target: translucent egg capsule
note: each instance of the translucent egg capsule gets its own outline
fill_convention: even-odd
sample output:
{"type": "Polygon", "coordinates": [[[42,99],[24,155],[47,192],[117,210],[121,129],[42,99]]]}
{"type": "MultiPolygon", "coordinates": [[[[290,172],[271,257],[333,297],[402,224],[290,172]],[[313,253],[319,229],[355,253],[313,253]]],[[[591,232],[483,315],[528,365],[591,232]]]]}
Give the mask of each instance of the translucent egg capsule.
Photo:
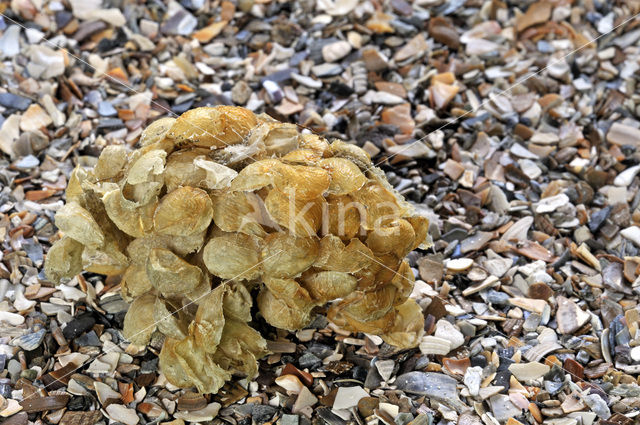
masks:
{"type": "Polygon", "coordinates": [[[132,343],[138,345],[146,345],[149,341],[156,328],[156,322],[154,319],[154,307],[156,296],[151,293],[147,293],[134,300],[125,316],[123,328],[123,335],[132,343]]]}
{"type": "Polygon", "coordinates": [[[316,260],[313,264],[315,267],[326,270],[353,273],[368,267],[375,259],[373,252],[364,244],[360,240],[355,238],[351,239],[348,245],[345,245],[341,239],[333,235],[327,235],[320,240],[320,251],[316,260]]]}
{"type": "Polygon", "coordinates": [[[355,202],[353,198],[348,195],[337,196],[335,195],[330,195],[326,197],[327,203],[327,213],[324,220],[322,233],[334,235],[339,237],[344,241],[348,241],[357,236],[361,228],[361,216],[360,211],[361,205],[355,202]]]}
{"type": "Polygon", "coordinates": [[[277,190],[296,201],[307,200],[312,200],[322,196],[329,188],[331,179],[328,171],[320,167],[283,164],[278,165],[274,173],[273,184],[277,190]]]}
{"type": "Polygon", "coordinates": [[[261,255],[262,255],[262,269],[267,276],[278,278],[287,278],[296,277],[309,268],[317,259],[320,249],[320,245],[318,239],[314,237],[300,237],[287,233],[278,232],[270,234],[265,237],[261,255]]]}
{"type": "Polygon", "coordinates": [[[212,203],[208,193],[200,189],[187,186],[180,187],[163,197],[155,211],[153,220],[155,230],[161,234],[181,236],[187,236],[202,232],[209,226],[213,215],[212,203]]]}
{"type": "Polygon", "coordinates": [[[185,186],[198,187],[200,183],[204,180],[206,175],[205,171],[194,163],[195,159],[207,153],[208,149],[192,149],[173,152],[167,159],[164,175],[164,180],[167,192],[171,192],[181,186],[185,186]]]}
{"type": "Polygon", "coordinates": [[[381,336],[386,343],[402,349],[411,348],[417,346],[420,342],[424,334],[424,320],[421,308],[414,299],[407,299],[404,303],[395,308],[394,314],[393,323],[381,336]]]}
{"type": "Polygon", "coordinates": [[[345,272],[327,271],[310,271],[303,275],[301,279],[303,287],[307,290],[313,299],[325,303],[340,298],[346,297],[357,288],[357,278],[351,274],[345,272]]]}
{"type": "Polygon", "coordinates": [[[139,146],[146,146],[156,144],[160,142],[164,139],[171,128],[172,128],[176,121],[176,118],[166,117],[157,120],[150,124],[142,133],[139,142],[139,146]]]}
{"type": "Polygon", "coordinates": [[[408,221],[403,219],[393,219],[384,226],[380,226],[369,232],[365,244],[372,250],[374,254],[379,255],[393,253],[399,257],[403,257],[410,252],[414,244],[415,236],[414,229],[408,221]]]}
{"type": "Polygon", "coordinates": [[[147,275],[146,268],[140,265],[132,264],[125,271],[122,277],[121,284],[121,295],[124,300],[130,302],[140,296],[153,290],[153,286],[150,281],[147,275]]]}
{"type": "Polygon", "coordinates": [[[294,330],[304,328],[311,320],[311,310],[316,306],[307,291],[298,284],[295,280],[289,279],[268,278],[264,281],[267,287],[260,292],[257,302],[261,313],[269,324],[276,327],[289,330],[294,330]]]}
{"type": "Polygon", "coordinates": [[[58,210],[55,219],[56,226],[68,236],[84,245],[94,248],[102,246],[106,240],[102,230],[89,211],[82,207],[77,202],[71,202],[66,204],[58,210]]]}
{"type": "Polygon", "coordinates": [[[47,256],[47,261],[45,264],[45,274],[54,282],[59,282],[64,278],[71,278],[78,274],[82,271],[82,254],[84,247],[81,243],[69,237],[66,236],[55,242],[50,249],[47,256]]]}
{"type": "Polygon", "coordinates": [[[324,208],[326,202],[323,197],[318,197],[311,199],[304,199],[288,196],[276,189],[269,192],[265,200],[265,206],[267,211],[274,222],[298,236],[315,236],[321,228],[324,208]]]}
{"type": "Polygon", "coordinates": [[[129,265],[129,259],[120,249],[119,244],[113,240],[109,240],[98,248],[86,246],[82,253],[82,258],[83,270],[93,273],[101,274],[110,276],[124,273],[129,265]]]}
{"type": "Polygon", "coordinates": [[[323,155],[329,148],[329,143],[325,139],[320,136],[316,134],[299,134],[299,147],[303,149],[307,149],[312,150],[319,154],[319,155],[323,155]]]}
{"type": "Polygon", "coordinates": [[[379,319],[392,309],[397,291],[396,287],[392,285],[385,285],[375,290],[361,292],[357,291],[352,293],[341,302],[344,307],[344,311],[356,319],[362,321],[370,321],[379,319]]]}
{"type": "Polygon", "coordinates": [[[202,270],[198,267],[189,263],[173,253],[173,252],[166,249],[155,248],[151,250],[146,262],[146,268],[147,276],[152,286],[162,294],[168,296],[186,293],[196,288],[201,283],[204,278],[202,270]]]}
{"type": "Polygon", "coordinates": [[[157,206],[156,203],[151,203],[141,206],[124,198],[119,188],[108,192],[102,198],[105,210],[108,216],[119,229],[131,236],[136,237],[143,237],[147,234],[151,233],[153,229],[153,218],[157,206]]]}
{"type": "Polygon", "coordinates": [[[197,146],[211,148],[218,148],[243,142],[257,122],[256,116],[250,111],[244,108],[229,106],[195,108],[186,112],[178,118],[167,133],[167,137],[175,142],[176,146],[180,148],[197,146]]]}
{"type": "Polygon", "coordinates": [[[240,171],[237,177],[231,182],[230,190],[235,191],[255,191],[272,184],[274,175],[281,163],[278,159],[262,159],[254,162],[248,165],[240,171]]]}
{"type": "Polygon", "coordinates": [[[212,196],[213,208],[213,221],[220,229],[226,232],[238,232],[260,236],[265,236],[266,232],[262,226],[264,222],[262,215],[262,209],[263,201],[256,193],[239,191],[238,192],[226,191],[212,196]]]}
{"type": "Polygon", "coordinates": [[[249,280],[254,279],[260,276],[261,272],[260,251],[261,253],[262,240],[256,236],[239,233],[228,233],[213,237],[206,244],[203,251],[203,260],[210,273],[221,278],[239,280],[244,279],[249,280]]]}
{"type": "Polygon", "coordinates": [[[328,189],[328,193],[335,195],[346,195],[356,191],[366,184],[368,180],[357,165],[348,159],[336,157],[323,159],[318,162],[318,166],[328,171],[330,178],[330,183],[328,189]]]}
{"type": "Polygon", "coordinates": [[[112,145],[106,147],[102,151],[94,168],[93,173],[96,179],[103,181],[116,178],[121,175],[128,162],[128,154],[124,145],[112,145]]]}
{"type": "Polygon", "coordinates": [[[317,151],[313,149],[297,149],[288,153],[280,158],[283,163],[302,165],[312,164],[316,163],[322,159],[322,153],[317,151]]]}

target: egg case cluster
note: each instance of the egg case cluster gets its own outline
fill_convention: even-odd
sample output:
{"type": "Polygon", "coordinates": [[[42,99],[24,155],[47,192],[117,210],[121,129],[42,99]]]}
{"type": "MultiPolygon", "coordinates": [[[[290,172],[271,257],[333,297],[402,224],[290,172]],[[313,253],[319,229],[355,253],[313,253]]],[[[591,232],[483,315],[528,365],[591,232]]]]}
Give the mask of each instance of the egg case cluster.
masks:
{"type": "Polygon", "coordinates": [[[312,320],[314,307],[329,304],[327,318],[346,330],[380,335],[387,343],[402,348],[417,346],[424,332],[421,308],[410,297],[415,276],[404,258],[412,249],[428,246],[428,219],[415,214],[409,204],[389,185],[382,171],[373,165],[367,153],[358,147],[338,140],[329,143],[318,135],[300,133],[295,125],[280,122],[239,107],[220,106],[193,109],[176,118],[160,118],[144,130],[137,149],[129,152],[124,146],[106,146],[92,171],[77,167],[69,179],[65,203],[54,219],[63,236],[52,245],[45,263],[46,276],[56,283],[85,271],[106,275],[121,275],[122,298],[132,303],[124,320],[124,336],[136,345],[146,345],[156,330],[166,336],[160,355],[160,367],[169,382],[179,387],[196,387],[202,393],[216,393],[233,374],[257,375],[257,359],[268,353],[265,339],[251,327],[251,290],[258,287],[257,306],[264,319],[275,327],[289,330],[302,329],[312,320]]]}

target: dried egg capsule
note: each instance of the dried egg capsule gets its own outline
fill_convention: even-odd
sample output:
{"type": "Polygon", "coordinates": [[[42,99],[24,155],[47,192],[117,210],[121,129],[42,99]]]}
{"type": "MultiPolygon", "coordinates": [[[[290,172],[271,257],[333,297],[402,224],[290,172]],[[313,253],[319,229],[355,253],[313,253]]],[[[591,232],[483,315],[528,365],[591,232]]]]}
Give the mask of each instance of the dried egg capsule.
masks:
{"type": "Polygon", "coordinates": [[[262,249],[262,268],[265,275],[278,278],[287,278],[296,277],[311,266],[316,259],[319,253],[319,243],[317,238],[313,237],[299,237],[286,233],[270,233],[264,240],[264,245],[262,249]]]}
{"type": "Polygon", "coordinates": [[[180,236],[187,236],[202,232],[209,226],[213,215],[212,202],[207,192],[197,188],[186,186],[184,187],[179,187],[162,198],[154,214],[154,227],[156,231],[162,234],[180,236]]]}
{"type": "Polygon", "coordinates": [[[289,197],[278,190],[274,189],[269,192],[264,202],[267,211],[274,222],[290,231],[297,236],[313,236],[317,234],[322,224],[323,213],[326,202],[323,197],[319,197],[307,200],[293,197],[289,197]]]}
{"type": "Polygon", "coordinates": [[[124,318],[123,333],[124,337],[128,339],[131,343],[138,345],[146,345],[149,341],[156,328],[156,323],[154,319],[154,313],[155,295],[151,293],[147,293],[135,299],[129,308],[124,318]]]}
{"type": "Polygon", "coordinates": [[[322,159],[322,153],[312,149],[297,149],[288,153],[280,158],[282,162],[290,164],[305,165],[310,165],[316,163],[322,159]]]}
{"type": "Polygon", "coordinates": [[[151,150],[135,160],[127,171],[126,182],[127,184],[134,185],[160,180],[162,179],[162,173],[163,173],[167,155],[165,151],[161,150],[151,150]]]}
{"type": "Polygon", "coordinates": [[[424,334],[424,320],[421,307],[412,299],[407,299],[405,302],[396,308],[392,326],[385,332],[381,336],[386,343],[397,347],[401,349],[411,348],[417,346],[420,342],[424,334]]]}
{"type": "Polygon", "coordinates": [[[299,134],[299,147],[302,149],[308,149],[312,150],[316,152],[322,156],[329,148],[329,143],[323,138],[318,135],[314,134],[299,134]]]}
{"type": "Polygon", "coordinates": [[[196,108],[186,112],[179,117],[168,132],[167,137],[173,140],[178,147],[212,147],[216,148],[242,143],[249,134],[252,128],[257,125],[257,118],[252,112],[244,108],[229,106],[218,106],[216,107],[204,107],[196,108]]]}
{"type": "Polygon", "coordinates": [[[278,298],[283,300],[289,305],[296,308],[305,309],[309,309],[314,307],[315,303],[306,289],[304,289],[295,279],[285,279],[269,277],[265,277],[264,280],[265,287],[278,298]]]}
{"type": "Polygon", "coordinates": [[[283,282],[296,282],[292,280],[280,279],[270,279],[271,286],[276,290],[263,289],[258,296],[257,303],[261,313],[267,322],[273,326],[283,329],[292,330],[300,329],[306,326],[311,320],[311,311],[315,305],[308,294],[304,295],[299,289],[299,285],[291,290],[287,290],[288,284],[283,282]],[[299,299],[295,300],[287,298],[293,293],[298,295],[299,299]],[[281,293],[274,291],[282,291],[282,295],[281,293]]]}
{"type": "Polygon", "coordinates": [[[350,194],[356,202],[363,207],[366,213],[362,213],[362,226],[367,230],[375,230],[373,229],[384,227],[396,217],[401,216],[404,211],[398,202],[395,194],[378,183],[370,182],[360,189],[350,194]]]}
{"type": "Polygon", "coordinates": [[[100,227],[90,212],[85,209],[75,202],[70,202],[61,207],[56,214],[55,219],[55,225],[68,236],[86,246],[96,248],[104,245],[105,237],[100,227]]]}
{"type": "Polygon", "coordinates": [[[252,163],[248,165],[240,171],[238,175],[232,182],[230,188],[231,191],[251,191],[258,190],[273,183],[273,176],[277,169],[281,165],[281,161],[274,159],[264,159],[252,163]]]}
{"type": "Polygon", "coordinates": [[[203,260],[210,273],[224,279],[245,279],[249,280],[257,278],[261,272],[260,254],[262,242],[261,239],[255,236],[239,233],[229,233],[213,237],[206,244],[203,251],[203,260]]]}
{"type": "Polygon", "coordinates": [[[353,198],[348,195],[336,196],[330,194],[327,198],[327,212],[328,224],[325,218],[323,233],[331,234],[339,237],[344,241],[348,241],[357,236],[361,226],[361,220],[360,209],[362,206],[354,202],[353,198]]]}
{"type": "Polygon", "coordinates": [[[104,147],[93,170],[93,173],[96,179],[102,181],[118,177],[125,168],[128,160],[128,155],[125,146],[121,145],[112,145],[104,147]]]}
{"type": "Polygon", "coordinates": [[[187,375],[181,364],[178,356],[175,352],[175,346],[180,340],[167,337],[164,342],[159,357],[159,365],[162,372],[170,383],[176,386],[186,388],[193,386],[193,382],[187,375]]]}
{"type": "Polygon", "coordinates": [[[223,312],[223,299],[227,288],[226,285],[220,285],[208,294],[202,301],[198,308],[195,319],[192,325],[191,333],[193,334],[196,343],[207,353],[214,353],[216,350],[221,338],[225,319],[223,312]]]}
{"type": "Polygon", "coordinates": [[[126,252],[132,264],[138,265],[146,268],[146,261],[150,254],[152,249],[159,248],[168,248],[167,242],[163,239],[158,237],[146,237],[144,238],[138,238],[131,241],[126,248],[126,252]]]}
{"type": "Polygon", "coordinates": [[[282,123],[277,122],[263,122],[259,127],[254,130],[256,136],[260,138],[260,142],[264,145],[268,155],[274,155],[282,156],[298,148],[299,144],[299,136],[296,124],[282,123]]]}
{"type": "Polygon", "coordinates": [[[82,272],[82,254],[84,246],[72,238],[65,236],[53,244],[48,253],[45,265],[45,273],[48,278],[57,283],[63,278],[71,278],[82,272]]]}
{"type": "Polygon", "coordinates": [[[257,331],[241,321],[231,319],[225,321],[220,344],[216,352],[212,355],[212,359],[225,370],[232,370],[236,373],[241,373],[251,379],[258,375],[258,365],[257,360],[268,353],[266,342],[257,331]]]}
{"type": "Polygon", "coordinates": [[[429,226],[429,222],[428,218],[421,216],[412,216],[408,217],[404,217],[412,226],[414,230],[415,236],[414,242],[411,247],[411,251],[418,248],[422,249],[426,249],[430,248],[432,244],[430,237],[428,233],[429,226]]]}
{"type": "Polygon", "coordinates": [[[374,290],[362,292],[358,291],[352,293],[341,302],[344,306],[344,311],[358,320],[363,321],[371,321],[379,319],[392,309],[394,302],[397,290],[395,286],[388,284],[374,290]]]}
{"type": "Polygon", "coordinates": [[[205,170],[199,167],[194,163],[195,159],[208,152],[208,149],[195,149],[191,150],[185,150],[173,152],[167,159],[164,174],[164,180],[168,193],[181,186],[187,186],[198,187],[205,178],[206,174],[205,170]]]}
{"type": "Polygon", "coordinates": [[[142,237],[151,232],[153,228],[153,218],[156,207],[156,203],[150,203],[139,207],[134,203],[124,198],[119,188],[106,193],[102,198],[105,210],[108,216],[119,229],[131,236],[136,237],[142,237]]]}
{"type": "MultiPolygon", "coordinates": [[[[212,355],[212,359],[225,370],[231,370],[235,373],[243,373],[251,379],[258,374],[257,359],[268,353],[266,342],[259,333],[246,324],[251,318],[250,310],[251,304],[251,296],[245,287],[238,283],[229,282],[223,284],[225,289],[222,302],[225,321],[220,340],[215,351],[212,355]]],[[[209,308],[202,305],[198,310],[209,308]]]]}
{"type": "Polygon", "coordinates": [[[371,267],[371,270],[374,271],[374,286],[377,285],[390,283],[394,278],[398,278],[397,271],[401,265],[401,261],[395,254],[386,254],[375,257],[374,263],[371,267]]]}
{"type": "Polygon", "coordinates": [[[313,299],[324,303],[336,299],[345,297],[357,289],[357,278],[351,274],[345,272],[327,271],[310,271],[302,276],[301,280],[304,288],[308,290],[313,299]]]}
{"type": "Polygon", "coordinates": [[[149,280],[147,275],[146,268],[140,265],[132,264],[125,271],[121,281],[121,293],[122,297],[125,301],[130,302],[142,295],[153,290],[153,286],[149,280]]]}
{"type": "Polygon", "coordinates": [[[122,194],[124,198],[136,206],[144,206],[150,204],[156,204],[163,187],[163,183],[160,181],[151,181],[132,185],[125,183],[122,187],[122,194]]]}
{"type": "Polygon", "coordinates": [[[354,238],[345,246],[341,239],[333,235],[327,235],[320,240],[320,251],[316,261],[312,264],[316,267],[326,270],[354,273],[369,266],[375,259],[373,252],[358,239],[354,238]]]}
{"type": "Polygon", "coordinates": [[[315,199],[321,196],[329,189],[330,183],[330,175],[325,169],[318,167],[298,165],[281,164],[274,173],[273,183],[276,189],[288,197],[295,199],[296,201],[303,200],[310,200],[315,199]]]}
{"type": "Polygon", "coordinates": [[[144,266],[151,250],[155,248],[161,248],[168,249],[181,256],[184,256],[200,249],[204,243],[205,233],[201,232],[190,236],[174,236],[153,234],[140,238],[135,239],[127,246],[126,251],[132,263],[144,266]]]}
{"type": "Polygon", "coordinates": [[[187,302],[189,306],[196,306],[200,304],[205,296],[210,292],[211,288],[211,281],[207,275],[201,282],[201,283],[192,290],[184,294],[184,298],[185,302],[187,302]]]}
{"type": "Polygon", "coordinates": [[[326,157],[334,157],[347,159],[355,164],[363,170],[367,170],[373,166],[369,154],[361,148],[355,145],[338,140],[334,140],[329,146],[327,150],[324,153],[326,157]]]}
{"type": "Polygon", "coordinates": [[[366,245],[377,255],[392,253],[399,257],[403,257],[410,252],[415,240],[415,233],[412,226],[407,220],[401,219],[394,219],[385,226],[380,226],[369,232],[366,241],[366,245]]]}
{"type": "Polygon", "coordinates": [[[201,269],[185,261],[170,251],[165,249],[154,248],[150,252],[149,256],[146,262],[146,270],[148,278],[154,288],[164,295],[174,295],[183,294],[192,290],[199,286],[204,277],[201,269]]]}
{"type": "Polygon", "coordinates": [[[155,237],[163,242],[166,246],[177,254],[183,256],[197,251],[203,247],[206,234],[206,229],[201,232],[183,236],[155,235],[155,237]]]}
{"type": "Polygon", "coordinates": [[[181,340],[188,336],[188,327],[190,320],[176,301],[173,300],[156,297],[154,305],[153,318],[156,323],[158,330],[167,337],[170,338],[181,340]]]}
{"type": "Polygon", "coordinates": [[[237,192],[223,192],[212,196],[213,208],[213,221],[220,229],[226,232],[238,232],[260,236],[265,236],[266,232],[261,225],[264,221],[262,217],[262,200],[256,193],[239,191],[237,192]]]}
{"type": "Polygon", "coordinates": [[[139,144],[141,146],[146,146],[155,144],[161,142],[166,136],[169,131],[173,126],[177,120],[175,118],[165,117],[157,120],[150,124],[142,133],[140,137],[139,144]]]}
{"type": "Polygon", "coordinates": [[[198,344],[192,335],[178,342],[173,346],[173,350],[182,369],[190,382],[190,386],[195,385],[198,390],[203,393],[216,393],[231,377],[231,372],[225,370],[216,363],[200,344],[198,344]]]}
{"type": "Polygon", "coordinates": [[[215,162],[208,159],[207,155],[209,151],[205,149],[202,148],[198,149],[173,152],[167,161],[167,168],[164,174],[165,182],[168,191],[170,192],[181,186],[188,186],[197,187],[210,190],[227,188],[238,173],[234,170],[221,164],[215,162]]]}
{"type": "Polygon", "coordinates": [[[88,272],[107,275],[118,275],[124,273],[129,265],[129,259],[120,250],[117,242],[110,240],[101,247],[97,248],[86,246],[82,254],[83,269],[88,272]]]}
{"type": "Polygon", "coordinates": [[[391,280],[391,283],[399,290],[396,294],[396,298],[394,301],[394,305],[400,304],[406,301],[413,289],[415,281],[415,277],[409,263],[405,260],[403,260],[391,280]]]}
{"type": "Polygon", "coordinates": [[[82,183],[89,178],[89,175],[85,169],[79,166],[76,166],[73,171],[72,171],[67,184],[67,188],[65,192],[67,201],[67,203],[75,202],[81,205],[83,204],[84,192],[82,187],[82,183]]]}
{"type": "Polygon", "coordinates": [[[328,188],[328,193],[335,195],[347,195],[360,189],[366,184],[368,180],[357,165],[347,159],[336,157],[323,159],[318,162],[318,166],[328,171],[330,176],[330,184],[328,188]]]}
{"type": "Polygon", "coordinates": [[[395,310],[391,309],[380,318],[373,320],[362,320],[354,317],[339,304],[331,307],[328,312],[327,316],[329,320],[335,323],[345,329],[354,332],[361,332],[375,334],[383,334],[389,330],[393,325],[396,314],[395,310]]]}
{"type": "Polygon", "coordinates": [[[226,166],[209,160],[205,156],[201,156],[194,159],[194,164],[199,168],[205,171],[205,178],[200,182],[199,186],[206,189],[213,190],[218,190],[228,188],[231,182],[238,174],[236,171],[226,166]]]}

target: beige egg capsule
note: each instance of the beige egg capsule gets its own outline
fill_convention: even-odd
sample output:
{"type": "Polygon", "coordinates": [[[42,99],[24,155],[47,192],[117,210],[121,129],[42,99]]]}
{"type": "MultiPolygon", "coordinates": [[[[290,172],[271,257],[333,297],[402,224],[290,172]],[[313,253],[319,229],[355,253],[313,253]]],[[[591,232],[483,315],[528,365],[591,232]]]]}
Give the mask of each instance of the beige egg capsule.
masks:
{"type": "Polygon", "coordinates": [[[175,122],[165,136],[174,141],[178,148],[189,147],[219,148],[242,143],[258,122],[256,116],[250,111],[244,108],[231,106],[219,106],[215,107],[202,107],[193,109],[182,114],[175,122]]]}

